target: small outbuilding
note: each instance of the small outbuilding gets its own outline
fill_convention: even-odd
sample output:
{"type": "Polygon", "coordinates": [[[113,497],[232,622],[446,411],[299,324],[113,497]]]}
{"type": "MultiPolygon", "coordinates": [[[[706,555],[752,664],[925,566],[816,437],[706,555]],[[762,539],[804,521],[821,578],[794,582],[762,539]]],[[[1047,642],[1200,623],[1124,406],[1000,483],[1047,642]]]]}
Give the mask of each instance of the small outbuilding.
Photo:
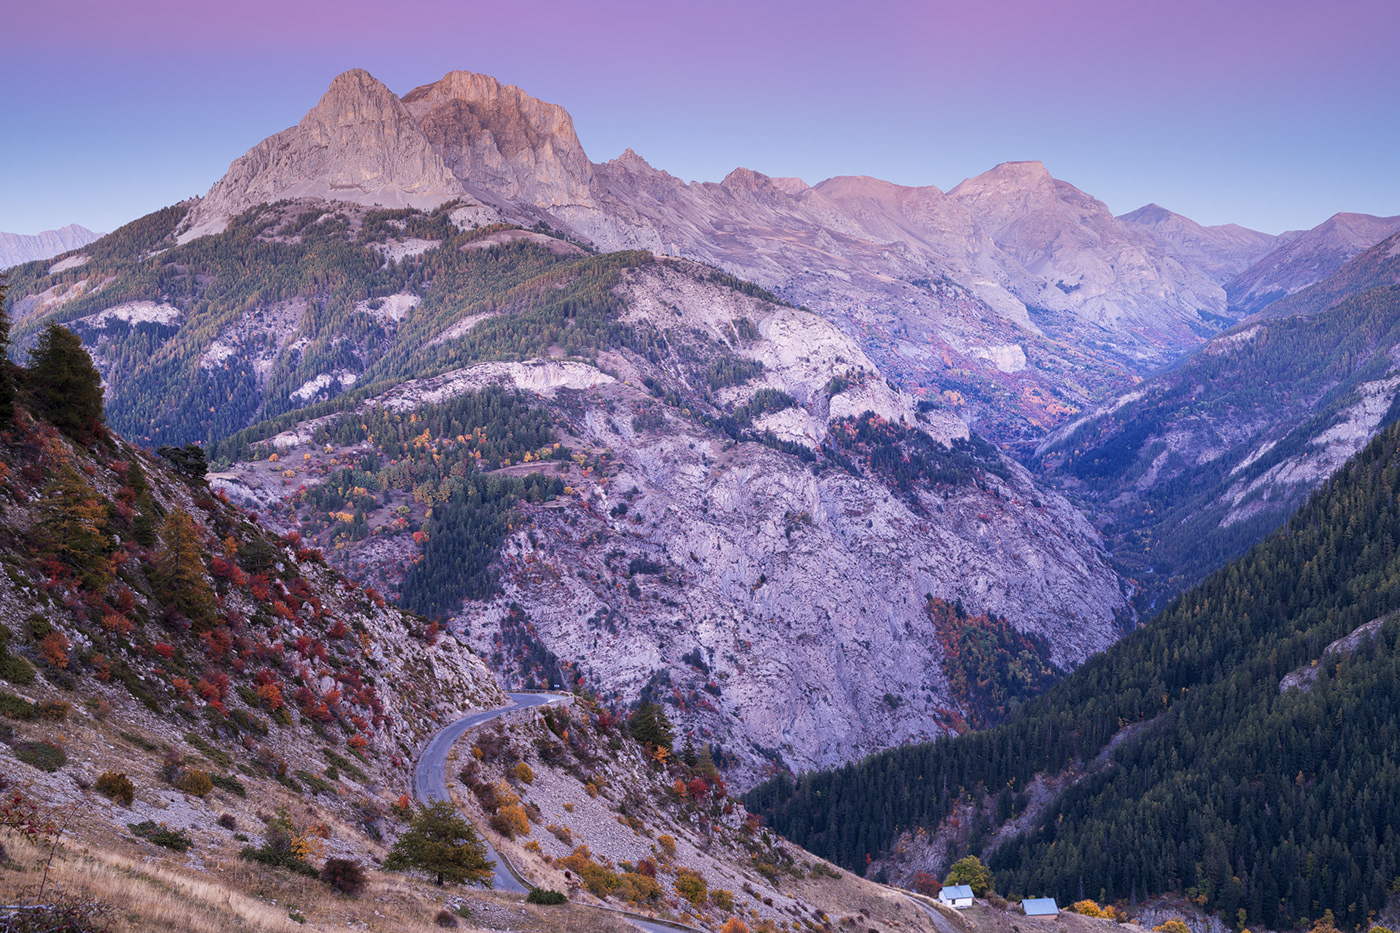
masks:
{"type": "Polygon", "coordinates": [[[1058,907],[1054,898],[1027,898],[1022,901],[1022,906],[1024,914],[1029,917],[1058,917],[1058,907]]]}
{"type": "Polygon", "coordinates": [[[937,899],[946,906],[958,909],[965,909],[971,907],[973,903],[973,893],[970,885],[954,885],[942,887],[937,899]]]}

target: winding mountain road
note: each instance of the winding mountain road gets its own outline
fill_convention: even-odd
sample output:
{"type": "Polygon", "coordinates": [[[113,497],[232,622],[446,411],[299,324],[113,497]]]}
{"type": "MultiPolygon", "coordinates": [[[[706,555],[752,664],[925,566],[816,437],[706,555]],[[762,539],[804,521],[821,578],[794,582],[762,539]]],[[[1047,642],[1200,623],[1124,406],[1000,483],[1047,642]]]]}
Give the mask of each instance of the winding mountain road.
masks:
{"type": "MultiPolygon", "coordinates": [[[[565,694],[507,693],[511,705],[471,714],[448,725],[433,736],[419,757],[413,783],[415,796],[421,804],[451,800],[447,777],[447,760],[451,749],[466,731],[491,721],[507,713],[521,709],[558,704],[568,698],[565,694]]],[[[524,894],[531,888],[518,877],[506,859],[483,837],[489,859],[494,865],[493,890],[524,894]]],[[[598,907],[618,915],[646,933],[699,933],[690,927],[651,919],[606,907],[598,907]]]]}
{"type": "MultiPolygon", "coordinates": [[[[526,693],[508,693],[511,705],[474,713],[456,721],[436,733],[420,755],[414,774],[414,793],[419,802],[425,804],[441,801],[452,802],[447,780],[447,760],[450,750],[468,729],[482,725],[514,710],[560,703],[566,698],[561,695],[526,693]]],[[[493,889],[513,893],[528,893],[529,888],[518,879],[488,841],[483,838],[489,859],[494,863],[493,889]]]]}

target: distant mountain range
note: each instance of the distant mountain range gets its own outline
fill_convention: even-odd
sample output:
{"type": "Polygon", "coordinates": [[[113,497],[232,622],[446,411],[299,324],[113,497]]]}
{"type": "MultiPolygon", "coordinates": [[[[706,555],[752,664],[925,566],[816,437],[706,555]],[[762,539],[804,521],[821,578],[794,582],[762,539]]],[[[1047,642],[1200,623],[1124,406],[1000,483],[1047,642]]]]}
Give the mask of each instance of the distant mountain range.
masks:
{"type": "Polygon", "coordinates": [[[84,246],[103,235],[76,224],[71,224],[56,230],[48,230],[35,235],[30,235],[0,232],[0,270],[31,261],[47,259],[84,246]]]}
{"type": "Polygon", "coordinates": [[[948,408],[999,442],[1028,450],[1046,430],[1182,355],[1268,301],[1328,276],[1347,259],[1392,231],[1384,219],[1342,214],[1313,231],[1275,237],[1233,225],[1205,228],[1155,205],[1115,218],[1102,202],[1051,176],[1039,162],[1005,163],[946,192],[932,186],[909,188],[866,177],[833,178],[814,186],[738,168],[720,183],[684,183],[629,151],[603,164],[588,160],[567,111],[482,75],[456,72],[399,98],[365,71],[342,74],[302,122],[249,150],[190,212],[181,240],[219,230],[244,209],[273,198],[315,197],[369,205],[431,207],[456,199],[480,212],[524,214],[603,250],[642,248],[710,263],[824,314],[857,339],[882,370],[948,408]]]}
{"type": "Polygon", "coordinates": [[[319,197],[362,204],[431,207],[455,199],[485,212],[524,213],[602,250],[641,248],[710,263],[820,312],[857,337],[878,366],[1007,443],[1028,442],[1069,415],[1191,348],[1231,321],[1220,269],[1243,270],[1271,240],[1244,229],[1215,233],[1207,254],[1175,253],[1171,237],[1143,223],[1116,219],[1102,203],[1051,176],[1040,163],[1006,163],[945,193],[934,187],[908,188],[864,177],[833,178],[815,187],[738,168],[722,182],[685,184],[629,151],[605,164],[588,160],[566,111],[485,76],[456,72],[399,98],[364,71],[342,74],[302,122],[249,150],[190,212],[181,241],[222,229],[237,213],[271,198],[319,197]]]}

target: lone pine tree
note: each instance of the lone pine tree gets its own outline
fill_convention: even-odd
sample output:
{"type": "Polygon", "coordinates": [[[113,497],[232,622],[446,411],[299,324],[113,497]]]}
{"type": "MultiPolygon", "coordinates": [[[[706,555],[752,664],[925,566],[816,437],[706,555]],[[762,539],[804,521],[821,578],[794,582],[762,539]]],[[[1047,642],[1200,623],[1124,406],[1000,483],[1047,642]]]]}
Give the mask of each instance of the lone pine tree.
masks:
{"type": "Polygon", "coordinates": [[[103,390],[100,376],[78,336],[52,321],[40,335],[31,353],[26,380],[33,399],[35,413],[75,440],[86,443],[102,435],[103,429],[103,390]]]}

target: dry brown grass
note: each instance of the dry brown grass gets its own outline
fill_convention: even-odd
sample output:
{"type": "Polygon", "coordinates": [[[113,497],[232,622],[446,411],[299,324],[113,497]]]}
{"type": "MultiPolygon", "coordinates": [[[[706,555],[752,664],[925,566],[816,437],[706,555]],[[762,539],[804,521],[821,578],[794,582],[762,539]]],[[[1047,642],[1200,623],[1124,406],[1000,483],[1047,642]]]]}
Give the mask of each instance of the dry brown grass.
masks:
{"type": "MultiPolygon", "coordinates": [[[[226,931],[372,931],[422,933],[440,930],[431,921],[442,905],[444,893],[389,876],[379,876],[362,899],[342,898],[316,881],[242,862],[216,862],[200,870],[86,845],[60,844],[47,877],[49,888],[81,900],[96,900],[109,908],[108,921],[114,933],[145,933],[155,930],[219,933],[226,931]],[[290,910],[306,916],[305,926],[289,919],[290,910]]],[[[0,873],[0,897],[10,903],[26,903],[36,895],[48,849],[11,836],[4,840],[16,869],[0,873]]]]}
{"type": "MultiPolygon", "coordinates": [[[[48,889],[79,900],[100,902],[108,908],[106,919],[113,933],[263,933],[269,931],[308,933],[441,933],[433,918],[447,905],[467,904],[473,919],[459,921],[458,932],[509,930],[527,933],[634,933],[635,929],[617,917],[582,906],[544,907],[524,904],[521,897],[467,888],[440,888],[399,875],[371,872],[370,887],[359,898],[342,897],[317,881],[242,861],[212,859],[201,868],[179,863],[174,857],[152,857],[65,840],[58,845],[48,876],[48,889]],[[307,918],[304,925],[289,919],[292,910],[307,918]]],[[[35,898],[49,850],[10,833],[0,833],[0,839],[11,857],[8,868],[0,872],[0,903],[29,903],[35,898]]]]}

